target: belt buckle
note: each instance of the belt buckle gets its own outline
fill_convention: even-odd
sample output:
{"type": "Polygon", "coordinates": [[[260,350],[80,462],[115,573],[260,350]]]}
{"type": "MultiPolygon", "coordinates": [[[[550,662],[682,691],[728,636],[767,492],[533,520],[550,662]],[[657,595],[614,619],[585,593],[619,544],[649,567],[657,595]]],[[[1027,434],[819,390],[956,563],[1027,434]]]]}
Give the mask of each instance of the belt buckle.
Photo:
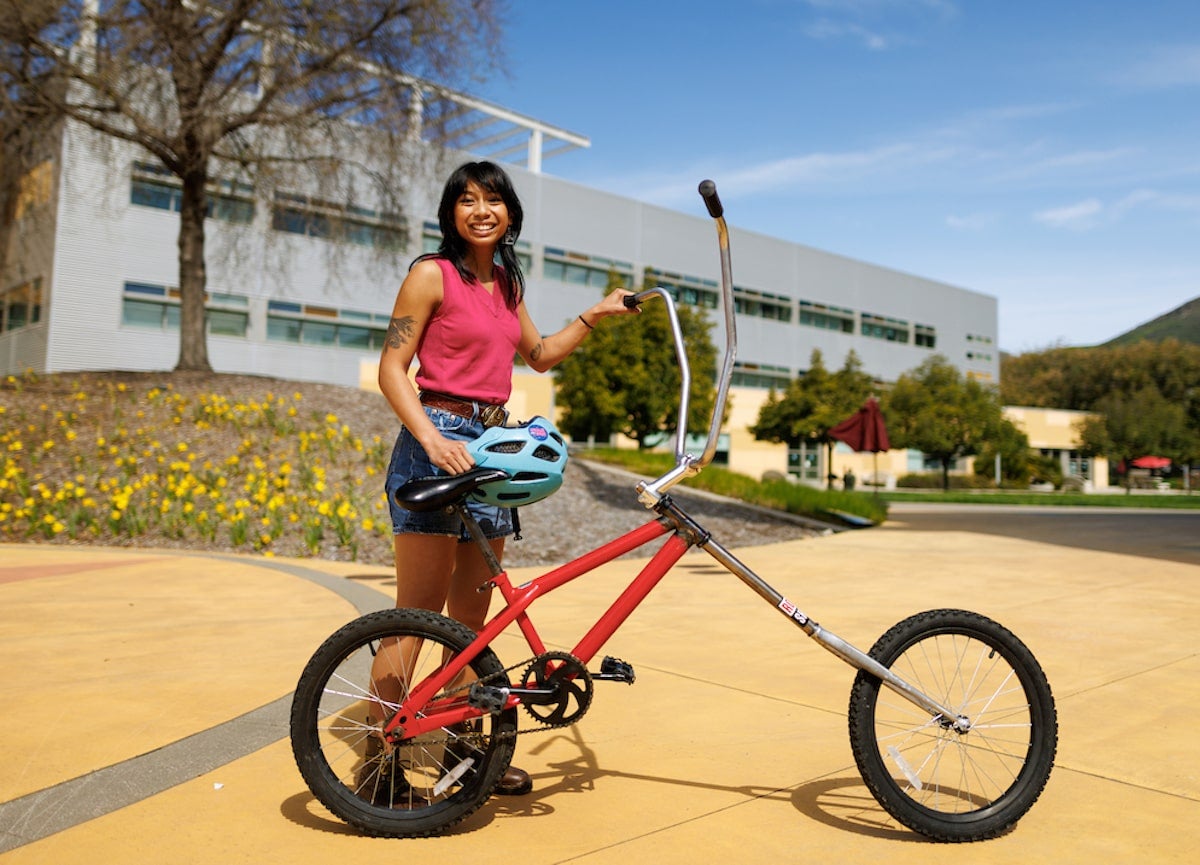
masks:
{"type": "Polygon", "coordinates": [[[479,420],[484,427],[488,428],[502,425],[507,421],[508,413],[506,409],[501,405],[488,405],[479,412],[479,420]]]}

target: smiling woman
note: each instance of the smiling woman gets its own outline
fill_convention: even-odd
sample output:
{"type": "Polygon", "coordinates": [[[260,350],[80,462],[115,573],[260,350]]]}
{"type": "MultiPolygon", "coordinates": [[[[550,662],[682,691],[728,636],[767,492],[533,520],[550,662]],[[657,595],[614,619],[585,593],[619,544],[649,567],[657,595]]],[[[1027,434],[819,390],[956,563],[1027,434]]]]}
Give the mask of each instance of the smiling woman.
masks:
{"type": "MultiPolygon", "coordinates": [[[[633,313],[622,302],[630,292],[618,288],[552,335],[541,336],[524,304],[525,282],[515,245],[523,226],[524,210],[507,173],[493,162],[468,162],[454,171],[444,186],[437,218],[443,236],[437,252],[417,258],[397,293],[379,367],[379,387],[403,425],[392,453],[385,481],[394,537],[397,607],[446,612],[475,631],[484,625],[491,599],[490,568],[456,513],[407,511],[394,504],[393,493],[410,479],[438,474],[460,474],[475,465],[468,444],[508,418],[504,405],[511,394],[514,357],[519,356],[530,368],[543,373],[570,354],[605,316],[633,313]],[[415,389],[407,373],[419,353],[415,389]]],[[[512,508],[474,501],[468,507],[490,543],[491,553],[499,561],[514,524],[512,508]]],[[[525,794],[532,788],[528,774],[510,766],[496,790],[503,794],[525,794]]],[[[385,702],[401,683],[382,674],[372,677],[378,698],[385,702]]],[[[389,773],[393,784],[403,784],[403,771],[389,773]]],[[[368,723],[384,721],[380,708],[368,723]]]]}

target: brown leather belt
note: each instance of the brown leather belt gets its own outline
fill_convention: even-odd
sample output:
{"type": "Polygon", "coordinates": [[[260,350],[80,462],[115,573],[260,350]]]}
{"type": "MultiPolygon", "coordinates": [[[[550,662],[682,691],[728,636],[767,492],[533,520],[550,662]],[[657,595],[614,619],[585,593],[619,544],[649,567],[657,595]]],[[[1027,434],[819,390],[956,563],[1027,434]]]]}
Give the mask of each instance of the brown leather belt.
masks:
{"type": "Polygon", "coordinates": [[[503,405],[466,400],[431,391],[422,391],[419,395],[420,402],[424,405],[451,413],[469,420],[477,419],[486,428],[503,425],[508,420],[508,413],[503,405]]]}

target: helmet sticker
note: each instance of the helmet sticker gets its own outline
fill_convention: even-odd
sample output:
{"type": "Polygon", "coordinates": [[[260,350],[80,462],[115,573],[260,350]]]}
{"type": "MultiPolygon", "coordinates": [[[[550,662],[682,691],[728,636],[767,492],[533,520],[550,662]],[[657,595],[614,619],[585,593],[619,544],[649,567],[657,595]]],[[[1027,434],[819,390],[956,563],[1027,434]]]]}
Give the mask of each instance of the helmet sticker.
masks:
{"type": "Polygon", "coordinates": [[[537,425],[530,425],[527,430],[530,436],[536,440],[540,441],[544,441],[550,436],[544,427],[537,425]]]}

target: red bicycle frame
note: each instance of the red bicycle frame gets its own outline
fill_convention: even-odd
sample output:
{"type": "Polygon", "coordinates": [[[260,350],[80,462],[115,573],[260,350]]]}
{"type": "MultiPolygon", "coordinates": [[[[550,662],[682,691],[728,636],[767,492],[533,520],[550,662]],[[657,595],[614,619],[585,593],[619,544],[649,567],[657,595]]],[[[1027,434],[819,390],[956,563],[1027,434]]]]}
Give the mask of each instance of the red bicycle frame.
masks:
{"type": "MultiPolygon", "coordinates": [[[[545,574],[518,586],[512,584],[506,572],[501,570],[492,577],[491,584],[500,591],[506,604],[484,627],[468,647],[414,687],[395,715],[384,727],[384,735],[409,737],[480,715],[480,710],[467,706],[461,696],[438,702],[432,698],[453,683],[474,657],[487,648],[498,635],[516,621],[534,656],[546,652],[546,647],[528,613],[528,608],[535,600],[617,558],[662,536],[672,529],[667,520],[659,519],[645,524],[545,574]]],[[[582,662],[589,662],[665,575],[694,544],[677,531],[671,536],[570,652],[582,662]]],[[[509,696],[507,708],[519,704],[519,696],[509,696]]]]}

